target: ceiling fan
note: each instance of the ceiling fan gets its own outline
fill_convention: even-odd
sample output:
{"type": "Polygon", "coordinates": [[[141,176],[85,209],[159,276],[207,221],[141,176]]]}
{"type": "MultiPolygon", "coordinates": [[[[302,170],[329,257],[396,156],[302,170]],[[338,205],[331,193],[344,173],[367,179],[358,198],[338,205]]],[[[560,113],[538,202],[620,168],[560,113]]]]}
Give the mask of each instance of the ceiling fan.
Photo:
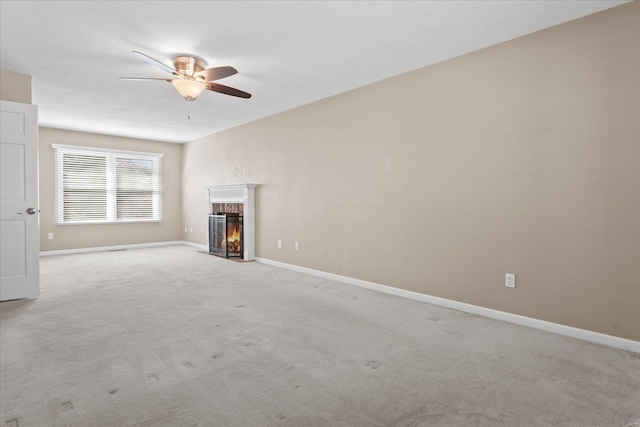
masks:
{"type": "Polygon", "coordinates": [[[191,55],[178,55],[172,58],[173,64],[173,68],[143,53],[136,51],[132,51],[146,61],[173,75],[173,78],[150,78],[120,77],[121,80],[141,80],[145,81],[156,80],[163,80],[171,83],[175,88],[186,100],[191,101],[195,100],[205,89],[224,94],[247,99],[251,97],[251,94],[245,92],[234,88],[212,82],[238,73],[236,69],[230,66],[215,67],[206,69],[206,63],[202,58],[191,55]]]}

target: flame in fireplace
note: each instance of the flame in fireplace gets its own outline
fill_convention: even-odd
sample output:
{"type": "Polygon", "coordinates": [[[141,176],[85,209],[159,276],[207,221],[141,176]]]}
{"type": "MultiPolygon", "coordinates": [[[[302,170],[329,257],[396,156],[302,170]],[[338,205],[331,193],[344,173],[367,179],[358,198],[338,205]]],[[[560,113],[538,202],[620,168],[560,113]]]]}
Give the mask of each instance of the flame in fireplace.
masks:
{"type": "Polygon", "coordinates": [[[224,249],[227,247],[227,241],[229,244],[229,252],[240,252],[240,232],[236,226],[233,231],[230,235],[228,239],[223,232],[223,238],[220,246],[224,249]]]}
{"type": "Polygon", "coordinates": [[[237,227],[235,227],[234,230],[231,235],[227,240],[231,242],[239,242],[240,240],[240,235],[239,231],[237,227]]]}

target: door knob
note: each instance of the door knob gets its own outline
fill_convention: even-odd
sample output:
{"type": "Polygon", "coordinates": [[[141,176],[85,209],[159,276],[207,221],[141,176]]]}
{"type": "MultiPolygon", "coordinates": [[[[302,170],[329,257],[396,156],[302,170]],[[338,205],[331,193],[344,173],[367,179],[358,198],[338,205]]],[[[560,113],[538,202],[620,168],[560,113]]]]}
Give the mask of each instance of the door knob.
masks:
{"type": "Polygon", "coordinates": [[[39,212],[39,210],[37,211],[33,208],[28,208],[25,212],[30,215],[33,215],[37,212],[39,212]]]}

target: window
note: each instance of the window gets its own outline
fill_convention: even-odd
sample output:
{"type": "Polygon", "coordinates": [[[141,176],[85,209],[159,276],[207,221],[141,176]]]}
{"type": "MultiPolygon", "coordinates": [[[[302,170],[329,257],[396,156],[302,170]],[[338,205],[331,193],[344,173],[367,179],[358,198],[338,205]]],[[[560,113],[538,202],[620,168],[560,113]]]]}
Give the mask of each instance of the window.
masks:
{"type": "Polygon", "coordinates": [[[55,160],[55,224],[119,223],[124,222],[145,222],[161,220],[161,201],[162,197],[161,166],[162,154],[135,152],[53,144],[55,160]]]}

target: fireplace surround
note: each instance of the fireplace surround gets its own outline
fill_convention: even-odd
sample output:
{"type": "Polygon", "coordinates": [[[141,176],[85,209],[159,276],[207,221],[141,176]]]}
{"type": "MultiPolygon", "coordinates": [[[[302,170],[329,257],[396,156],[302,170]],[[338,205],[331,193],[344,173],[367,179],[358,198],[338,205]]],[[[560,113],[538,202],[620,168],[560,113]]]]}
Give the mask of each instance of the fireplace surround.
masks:
{"type": "MultiPolygon", "coordinates": [[[[240,244],[242,249],[241,252],[243,260],[248,261],[255,260],[255,189],[258,184],[238,184],[234,185],[210,186],[204,188],[207,192],[207,210],[209,213],[209,217],[221,214],[235,217],[240,215],[242,219],[242,224],[240,228],[242,234],[240,244]]],[[[216,247],[212,243],[211,231],[209,231],[208,246],[209,253],[216,247]]]]}

